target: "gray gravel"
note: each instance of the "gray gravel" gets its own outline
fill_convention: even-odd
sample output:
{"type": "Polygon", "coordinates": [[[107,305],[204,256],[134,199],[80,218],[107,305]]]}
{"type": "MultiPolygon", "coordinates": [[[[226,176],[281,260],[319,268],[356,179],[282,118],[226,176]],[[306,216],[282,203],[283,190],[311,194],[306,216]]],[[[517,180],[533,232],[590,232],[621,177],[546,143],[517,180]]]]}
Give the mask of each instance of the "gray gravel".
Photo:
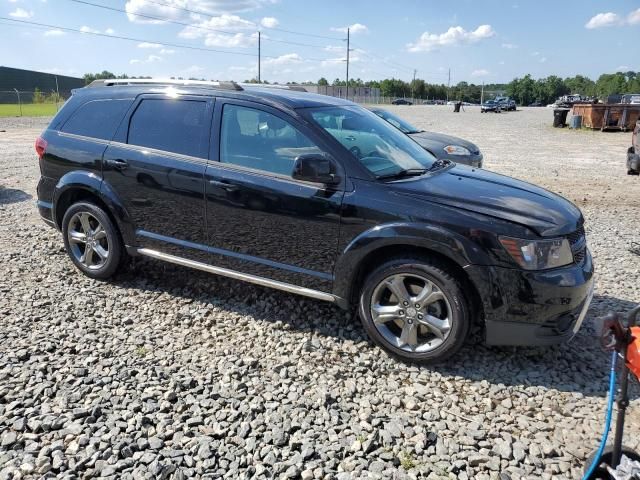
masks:
{"type": "MultiPolygon", "coordinates": [[[[576,201],[583,209],[598,271],[596,295],[585,326],[571,343],[551,348],[488,348],[473,340],[447,365],[426,368],[400,363],[369,343],[357,320],[331,305],[151,261],[137,261],[130,270],[109,283],[90,280],[75,270],[66,256],[59,233],[40,222],[34,203],[38,168],[32,142],[46,124],[46,119],[0,119],[0,479],[17,478],[333,478],[579,479],[585,457],[598,443],[603,423],[608,360],[596,345],[594,319],[610,309],[625,310],[639,300],[640,258],[626,251],[631,241],[638,237],[637,205],[640,189],[638,178],[625,176],[624,158],[631,134],[578,132],[551,129],[552,114],[547,108],[483,115],[472,109],[455,116],[448,107],[394,108],[421,127],[464,136],[478,143],[485,153],[487,168],[537,182],[576,201]]],[[[632,447],[640,448],[640,398],[635,389],[624,441],[632,447]]]]}

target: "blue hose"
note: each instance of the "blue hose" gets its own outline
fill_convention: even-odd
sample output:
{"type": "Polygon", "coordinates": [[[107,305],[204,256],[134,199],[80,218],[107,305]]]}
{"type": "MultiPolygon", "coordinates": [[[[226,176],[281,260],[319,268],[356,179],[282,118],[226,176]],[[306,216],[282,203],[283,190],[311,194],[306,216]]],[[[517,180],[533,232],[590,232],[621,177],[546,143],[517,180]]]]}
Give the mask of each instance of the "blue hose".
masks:
{"type": "Polygon", "coordinates": [[[616,370],[617,352],[613,350],[612,354],[610,376],[609,392],[608,399],[606,416],[605,427],[599,448],[593,461],[588,470],[584,475],[583,480],[589,480],[591,476],[599,465],[601,457],[606,446],[607,440],[611,425],[615,393],[616,383],[616,370]]]}

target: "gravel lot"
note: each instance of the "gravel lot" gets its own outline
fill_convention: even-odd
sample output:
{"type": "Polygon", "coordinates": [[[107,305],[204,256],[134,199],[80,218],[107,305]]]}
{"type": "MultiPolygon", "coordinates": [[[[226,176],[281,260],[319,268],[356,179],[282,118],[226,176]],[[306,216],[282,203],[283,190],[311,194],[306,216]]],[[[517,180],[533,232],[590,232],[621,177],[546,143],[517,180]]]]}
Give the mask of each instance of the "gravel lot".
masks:
{"type": "MultiPolygon", "coordinates": [[[[640,231],[637,210],[640,188],[639,178],[627,176],[624,165],[630,134],[552,129],[552,112],[545,108],[498,114],[481,114],[476,107],[455,115],[449,107],[413,106],[392,109],[422,128],[459,135],[476,142],[483,149],[487,168],[540,184],[577,202],[587,218],[588,241],[597,265],[596,295],[585,326],[571,343],[551,348],[488,348],[473,339],[449,364],[427,368],[398,363],[367,341],[357,320],[331,305],[143,259],[110,283],[92,281],[75,270],[65,254],[59,233],[42,223],[34,205],[38,166],[32,144],[48,119],[0,119],[0,478],[87,478],[97,476],[119,478],[390,478],[561,479],[580,478],[585,456],[596,447],[602,430],[609,358],[598,349],[593,319],[609,310],[625,311],[639,301],[640,258],[627,250],[640,231]]],[[[626,444],[640,448],[640,396],[635,388],[626,431],[626,444]]]]}

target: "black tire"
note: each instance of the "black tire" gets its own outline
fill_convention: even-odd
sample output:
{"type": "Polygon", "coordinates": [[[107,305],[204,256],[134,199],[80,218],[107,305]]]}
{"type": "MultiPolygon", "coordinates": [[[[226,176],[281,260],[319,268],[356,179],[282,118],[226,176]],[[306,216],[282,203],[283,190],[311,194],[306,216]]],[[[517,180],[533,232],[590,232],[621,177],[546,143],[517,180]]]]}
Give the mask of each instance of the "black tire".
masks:
{"type": "MultiPolygon", "coordinates": [[[[606,446],[600,459],[600,464],[588,478],[584,480],[597,480],[601,479],[608,480],[612,478],[607,471],[604,465],[610,465],[612,460],[613,448],[612,446],[606,446]]],[[[640,461],[640,454],[630,448],[623,445],[622,448],[622,454],[626,456],[633,461],[640,461]]],[[[586,474],[597,454],[597,450],[591,453],[585,461],[583,473],[586,474]]]]}
{"type": "MultiPolygon", "coordinates": [[[[460,281],[450,273],[450,268],[435,259],[421,258],[395,258],[384,263],[370,273],[364,281],[361,289],[359,303],[359,316],[366,332],[372,340],[392,355],[402,360],[422,364],[433,363],[442,361],[456,353],[462,346],[470,330],[469,305],[460,281]],[[382,282],[394,275],[415,275],[427,279],[445,296],[450,312],[450,327],[441,343],[431,350],[421,352],[409,351],[391,343],[379,330],[373,319],[372,312],[372,298],[382,282]]],[[[409,307],[405,317],[409,319],[409,307]]]]}
{"type": "Polygon", "coordinates": [[[119,231],[104,210],[95,204],[87,202],[79,202],[70,206],[65,213],[62,222],[62,231],[65,248],[74,265],[86,275],[91,278],[104,280],[112,277],[125,262],[127,257],[119,231]],[[81,261],[81,255],[86,249],[87,242],[71,242],[69,233],[71,221],[75,222],[72,228],[79,226],[78,216],[88,215],[93,227],[101,226],[105,234],[97,241],[97,247],[104,246],[101,251],[108,252],[104,260],[98,255],[97,250],[91,253],[101,260],[91,267],[81,261]]]}

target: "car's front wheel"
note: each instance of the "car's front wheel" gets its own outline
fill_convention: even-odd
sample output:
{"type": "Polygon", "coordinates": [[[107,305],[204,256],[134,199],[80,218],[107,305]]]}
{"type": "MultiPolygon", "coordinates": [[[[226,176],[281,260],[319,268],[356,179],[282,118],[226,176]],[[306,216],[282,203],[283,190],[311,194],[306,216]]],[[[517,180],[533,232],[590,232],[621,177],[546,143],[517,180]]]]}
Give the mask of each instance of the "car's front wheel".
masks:
{"type": "Polygon", "coordinates": [[[106,279],[112,276],[117,270],[126,254],[119,232],[105,211],[97,205],[87,202],[74,203],[65,213],[62,222],[62,231],[66,250],[74,265],[89,277],[97,279],[106,279]]]}
{"type": "Polygon", "coordinates": [[[424,363],[443,360],[452,355],[462,346],[469,330],[469,317],[467,303],[461,284],[456,277],[450,274],[447,267],[436,260],[404,258],[390,260],[373,271],[366,279],[360,295],[359,314],[364,327],[368,334],[375,342],[394,355],[409,361],[424,363]]]}

